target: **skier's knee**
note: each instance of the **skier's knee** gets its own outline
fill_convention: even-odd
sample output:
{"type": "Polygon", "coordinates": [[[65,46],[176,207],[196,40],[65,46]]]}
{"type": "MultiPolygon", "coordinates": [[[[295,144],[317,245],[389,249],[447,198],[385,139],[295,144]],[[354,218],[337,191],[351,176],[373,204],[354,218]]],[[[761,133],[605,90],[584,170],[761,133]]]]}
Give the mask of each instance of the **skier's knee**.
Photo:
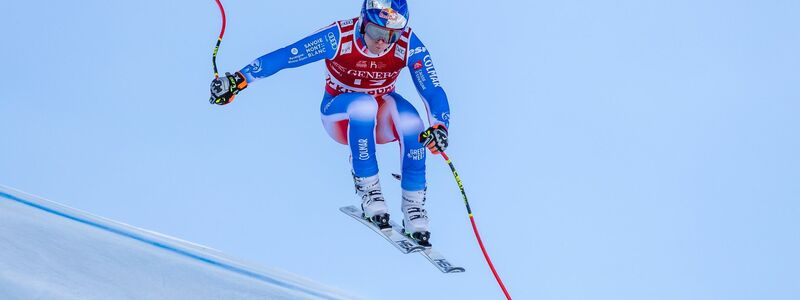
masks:
{"type": "Polygon", "coordinates": [[[424,130],[424,125],[422,119],[418,115],[409,113],[401,113],[398,118],[396,122],[397,129],[405,135],[415,138],[424,130]]]}
{"type": "Polygon", "coordinates": [[[348,106],[347,112],[351,119],[362,120],[372,120],[376,117],[378,109],[378,104],[374,97],[366,94],[362,94],[355,97],[352,101],[348,106]]]}

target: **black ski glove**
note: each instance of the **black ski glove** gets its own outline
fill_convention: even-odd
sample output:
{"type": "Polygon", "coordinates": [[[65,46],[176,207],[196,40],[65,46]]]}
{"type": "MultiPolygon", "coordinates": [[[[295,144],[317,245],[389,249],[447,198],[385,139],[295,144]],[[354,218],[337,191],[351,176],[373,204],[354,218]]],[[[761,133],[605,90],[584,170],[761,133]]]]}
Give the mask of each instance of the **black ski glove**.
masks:
{"type": "Polygon", "coordinates": [[[437,124],[429,128],[420,134],[419,141],[424,145],[434,154],[438,154],[445,151],[448,146],[448,133],[447,128],[441,124],[437,124]]]}
{"type": "Polygon", "coordinates": [[[238,72],[232,74],[226,73],[224,77],[215,78],[211,83],[210,89],[211,95],[209,101],[211,104],[224,105],[233,102],[234,98],[239,92],[247,87],[247,82],[242,73],[238,72]]]}

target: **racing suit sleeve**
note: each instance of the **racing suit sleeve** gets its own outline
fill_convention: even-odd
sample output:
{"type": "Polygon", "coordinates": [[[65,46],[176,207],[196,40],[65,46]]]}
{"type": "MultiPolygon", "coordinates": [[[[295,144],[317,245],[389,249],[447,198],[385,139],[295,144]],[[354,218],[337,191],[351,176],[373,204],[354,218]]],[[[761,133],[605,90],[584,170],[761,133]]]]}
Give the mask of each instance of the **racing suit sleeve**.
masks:
{"type": "Polygon", "coordinates": [[[256,80],[270,76],[283,69],[299,67],[310,63],[324,59],[330,59],[334,57],[340,41],[340,30],[338,24],[334,23],[292,44],[264,55],[256,59],[240,70],[249,84],[256,80]]]}
{"type": "Polygon", "coordinates": [[[412,30],[409,45],[409,55],[407,65],[409,69],[415,86],[426,107],[430,127],[440,123],[449,128],[450,112],[447,96],[439,81],[438,76],[433,64],[430,54],[424,45],[412,30]]]}

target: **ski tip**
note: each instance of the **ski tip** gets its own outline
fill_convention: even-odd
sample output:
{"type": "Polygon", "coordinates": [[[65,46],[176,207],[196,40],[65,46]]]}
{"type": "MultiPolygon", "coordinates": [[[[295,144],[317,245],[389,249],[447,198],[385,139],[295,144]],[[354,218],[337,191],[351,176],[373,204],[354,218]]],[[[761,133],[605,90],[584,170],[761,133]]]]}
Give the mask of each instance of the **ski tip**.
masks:
{"type": "Polygon", "coordinates": [[[351,213],[360,212],[360,210],[355,207],[356,206],[351,205],[349,206],[340,207],[339,210],[345,213],[351,213]]]}

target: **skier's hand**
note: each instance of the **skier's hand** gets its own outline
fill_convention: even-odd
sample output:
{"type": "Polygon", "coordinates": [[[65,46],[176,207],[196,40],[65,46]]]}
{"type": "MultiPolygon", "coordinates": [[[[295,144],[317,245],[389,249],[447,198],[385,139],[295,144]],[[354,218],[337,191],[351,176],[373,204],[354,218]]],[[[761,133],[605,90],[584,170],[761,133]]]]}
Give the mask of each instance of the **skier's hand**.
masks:
{"type": "Polygon", "coordinates": [[[211,83],[210,89],[211,95],[209,101],[211,104],[224,105],[233,102],[234,98],[239,92],[247,87],[247,82],[243,74],[239,72],[233,73],[235,74],[226,73],[224,77],[215,78],[211,83]]]}
{"type": "Polygon", "coordinates": [[[447,129],[444,125],[440,124],[436,124],[435,126],[429,128],[420,134],[419,141],[424,145],[434,154],[438,154],[445,151],[448,146],[448,133],[447,129]]]}

